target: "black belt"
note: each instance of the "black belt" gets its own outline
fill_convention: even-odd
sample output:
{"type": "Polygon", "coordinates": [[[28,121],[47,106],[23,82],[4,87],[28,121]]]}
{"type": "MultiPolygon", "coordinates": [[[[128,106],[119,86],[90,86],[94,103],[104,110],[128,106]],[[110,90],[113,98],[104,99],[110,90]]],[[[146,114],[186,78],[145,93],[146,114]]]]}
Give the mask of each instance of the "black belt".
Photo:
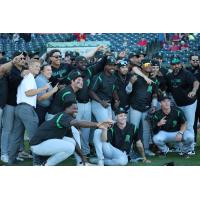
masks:
{"type": "Polygon", "coordinates": [[[89,102],[89,100],[80,100],[82,101],[78,100],[78,103],[84,103],[84,104],[89,102]]]}

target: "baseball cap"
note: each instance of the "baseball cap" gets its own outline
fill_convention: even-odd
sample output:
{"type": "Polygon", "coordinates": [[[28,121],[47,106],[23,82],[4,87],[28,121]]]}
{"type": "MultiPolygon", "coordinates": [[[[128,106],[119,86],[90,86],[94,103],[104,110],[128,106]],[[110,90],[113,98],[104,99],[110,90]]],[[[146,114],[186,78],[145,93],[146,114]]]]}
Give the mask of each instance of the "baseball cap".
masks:
{"type": "Polygon", "coordinates": [[[116,64],[116,60],[114,56],[109,56],[108,55],[106,64],[109,65],[115,65],[116,64]]]}
{"type": "Polygon", "coordinates": [[[136,56],[139,56],[139,54],[135,51],[133,52],[131,52],[128,57],[129,61],[132,57],[136,56]]]}
{"type": "Polygon", "coordinates": [[[146,56],[146,54],[144,50],[138,50],[137,54],[139,55],[143,55],[146,56]]]}
{"type": "Polygon", "coordinates": [[[71,51],[66,51],[65,53],[65,57],[70,56],[74,53],[71,51]]]}
{"type": "Polygon", "coordinates": [[[159,100],[160,102],[166,99],[172,100],[171,99],[168,95],[163,95],[159,97],[159,100]]]}
{"type": "Polygon", "coordinates": [[[32,58],[37,55],[39,56],[40,52],[38,51],[34,51],[36,52],[31,52],[29,53],[29,57],[32,58]]]}
{"type": "Polygon", "coordinates": [[[71,80],[69,81],[74,80],[79,77],[83,77],[82,73],[78,70],[72,70],[68,75],[68,80],[71,80]]]}
{"type": "Polygon", "coordinates": [[[76,62],[78,62],[82,61],[87,62],[87,59],[83,56],[77,56],[75,59],[76,62]]]}
{"type": "Polygon", "coordinates": [[[152,60],[151,62],[152,66],[159,66],[160,68],[160,62],[156,60],[152,60]]]}
{"type": "Polygon", "coordinates": [[[103,55],[104,55],[102,51],[97,51],[94,56],[94,57],[98,59],[103,57],[103,55]]]}
{"type": "Polygon", "coordinates": [[[125,109],[121,107],[120,107],[116,109],[115,114],[116,115],[124,113],[127,114],[129,112],[125,111],[125,109]]]}
{"type": "Polygon", "coordinates": [[[122,60],[118,60],[117,62],[117,66],[118,68],[123,67],[128,65],[128,62],[124,59],[122,60]]]}
{"type": "Polygon", "coordinates": [[[23,55],[26,57],[28,55],[27,52],[23,51],[15,51],[13,55],[13,58],[22,54],[23,55]]]}
{"type": "Polygon", "coordinates": [[[153,57],[154,58],[159,59],[163,59],[163,56],[161,52],[158,52],[154,54],[153,57]]]}
{"type": "Polygon", "coordinates": [[[180,57],[178,56],[173,56],[171,59],[170,64],[172,65],[176,64],[180,64],[181,62],[180,57]]]}
{"type": "Polygon", "coordinates": [[[152,64],[150,59],[144,59],[141,61],[141,65],[145,67],[152,66],[152,64]]]}

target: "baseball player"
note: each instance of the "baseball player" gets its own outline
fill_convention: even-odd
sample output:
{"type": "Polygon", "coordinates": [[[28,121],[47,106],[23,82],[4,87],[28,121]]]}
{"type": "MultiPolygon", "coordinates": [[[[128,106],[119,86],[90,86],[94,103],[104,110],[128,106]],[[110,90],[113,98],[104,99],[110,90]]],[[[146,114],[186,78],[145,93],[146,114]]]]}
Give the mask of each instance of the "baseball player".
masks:
{"type": "MultiPolygon", "coordinates": [[[[94,64],[90,65],[89,65],[87,60],[86,58],[82,56],[78,56],[76,59],[76,66],[81,73],[83,77],[83,87],[76,93],[78,110],[77,119],[80,120],[84,120],[91,121],[91,113],[92,115],[91,106],[91,99],[89,95],[89,87],[92,77],[98,73],[98,72],[102,71],[105,65],[106,61],[106,56],[103,55],[102,59],[98,62],[94,64]]],[[[84,154],[85,155],[89,156],[90,154],[89,138],[90,132],[90,128],[82,128],[81,131],[82,132],[81,137],[82,150],[84,154]]]]}
{"type": "Polygon", "coordinates": [[[65,160],[71,155],[75,152],[76,162],[77,160],[77,165],[89,165],[86,159],[82,153],[80,146],[80,136],[79,131],[74,127],[97,128],[105,128],[106,126],[110,126],[113,122],[106,122],[98,123],[86,121],[80,121],[75,119],[77,114],[78,110],[76,102],[72,101],[68,101],[64,103],[64,111],[56,115],[50,120],[43,123],[38,129],[36,133],[32,138],[30,142],[32,152],[37,155],[42,156],[50,156],[44,165],[51,166],[56,165],[65,160]],[[78,133],[78,135],[75,139],[74,135],[78,133]]]}
{"type": "Polygon", "coordinates": [[[93,79],[90,87],[90,91],[89,92],[92,99],[92,112],[94,115],[97,121],[100,122],[108,119],[112,119],[112,115],[111,102],[113,98],[114,100],[115,107],[119,107],[119,98],[116,91],[116,76],[114,75],[115,69],[116,60],[113,56],[109,56],[108,55],[106,64],[103,72],[96,75],[93,79]]]}
{"type": "MultiPolygon", "coordinates": [[[[176,56],[171,57],[171,65],[173,72],[167,75],[167,84],[169,92],[171,92],[176,104],[184,113],[187,120],[187,130],[191,132],[194,136],[194,129],[193,127],[195,118],[195,114],[197,103],[196,97],[197,91],[199,87],[199,83],[196,79],[194,75],[190,72],[184,69],[181,63],[180,57],[176,56]]],[[[194,147],[193,150],[189,153],[191,154],[195,154],[194,147]]]]}
{"type": "MultiPolygon", "coordinates": [[[[140,121],[142,121],[143,129],[142,138],[143,136],[143,142],[145,150],[146,155],[150,156],[154,156],[155,154],[149,150],[149,146],[151,141],[150,127],[146,117],[150,108],[155,109],[157,104],[157,93],[156,89],[155,84],[149,84],[140,76],[138,76],[134,75],[130,80],[130,81],[126,88],[127,93],[130,94],[130,103],[131,107],[130,108],[130,122],[133,124],[138,128],[140,123],[140,121]]],[[[142,62],[142,67],[141,65],[142,72],[148,76],[149,76],[152,70],[152,68],[150,60],[146,59],[145,58],[142,62]]]]}
{"type": "MultiPolygon", "coordinates": [[[[102,130],[98,129],[95,130],[94,139],[94,143],[96,151],[97,157],[97,161],[98,165],[111,165],[109,166],[118,165],[127,165],[128,161],[128,156],[130,152],[131,147],[133,143],[136,143],[136,146],[143,159],[143,162],[147,163],[151,162],[150,161],[146,159],[142,142],[139,138],[138,133],[138,129],[133,125],[128,123],[127,121],[127,117],[126,113],[127,113],[124,108],[118,108],[115,113],[116,115],[116,122],[112,128],[107,129],[107,128],[102,130]]],[[[94,158],[90,160],[94,162],[94,158]]]]}
{"type": "Polygon", "coordinates": [[[192,145],[194,138],[194,137],[193,133],[187,130],[187,122],[184,114],[182,110],[176,107],[171,107],[171,105],[170,98],[167,96],[163,96],[160,100],[161,105],[161,109],[157,111],[153,114],[152,121],[152,126],[154,134],[153,140],[163,154],[166,155],[169,151],[169,149],[166,143],[177,142],[183,142],[183,148],[182,150],[184,154],[186,154],[192,150],[192,145]]]}
{"type": "Polygon", "coordinates": [[[68,76],[70,78],[71,82],[71,84],[59,91],[54,98],[52,103],[51,104],[49,111],[46,116],[46,120],[49,120],[56,114],[63,111],[64,109],[63,104],[69,101],[76,101],[76,92],[83,87],[83,80],[81,72],[77,70],[74,70],[70,72],[68,76]]]}

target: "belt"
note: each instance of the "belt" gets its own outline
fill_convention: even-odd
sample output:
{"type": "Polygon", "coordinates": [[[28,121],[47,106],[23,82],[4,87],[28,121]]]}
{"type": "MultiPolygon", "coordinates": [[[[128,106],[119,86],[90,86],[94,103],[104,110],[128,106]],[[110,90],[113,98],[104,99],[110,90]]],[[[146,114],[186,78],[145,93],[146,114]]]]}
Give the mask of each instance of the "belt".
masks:
{"type": "Polygon", "coordinates": [[[32,105],[25,103],[20,103],[17,105],[26,105],[31,107],[34,108],[32,105]]]}
{"type": "Polygon", "coordinates": [[[81,101],[83,100],[80,101],[79,99],[78,103],[84,103],[84,104],[89,102],[89,100],[85,100],[81,101]]]}

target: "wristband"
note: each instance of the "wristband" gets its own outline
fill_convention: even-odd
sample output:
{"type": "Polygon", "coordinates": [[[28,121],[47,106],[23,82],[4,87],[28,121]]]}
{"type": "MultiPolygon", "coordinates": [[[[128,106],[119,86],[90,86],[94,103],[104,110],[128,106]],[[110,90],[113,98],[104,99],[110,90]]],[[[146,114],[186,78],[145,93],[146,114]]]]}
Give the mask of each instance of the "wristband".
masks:
{"type": "Polygon", "coordinates": [[[178,131],[179,134],[183,135],[183,132],[182,131],[178,131]]]}

